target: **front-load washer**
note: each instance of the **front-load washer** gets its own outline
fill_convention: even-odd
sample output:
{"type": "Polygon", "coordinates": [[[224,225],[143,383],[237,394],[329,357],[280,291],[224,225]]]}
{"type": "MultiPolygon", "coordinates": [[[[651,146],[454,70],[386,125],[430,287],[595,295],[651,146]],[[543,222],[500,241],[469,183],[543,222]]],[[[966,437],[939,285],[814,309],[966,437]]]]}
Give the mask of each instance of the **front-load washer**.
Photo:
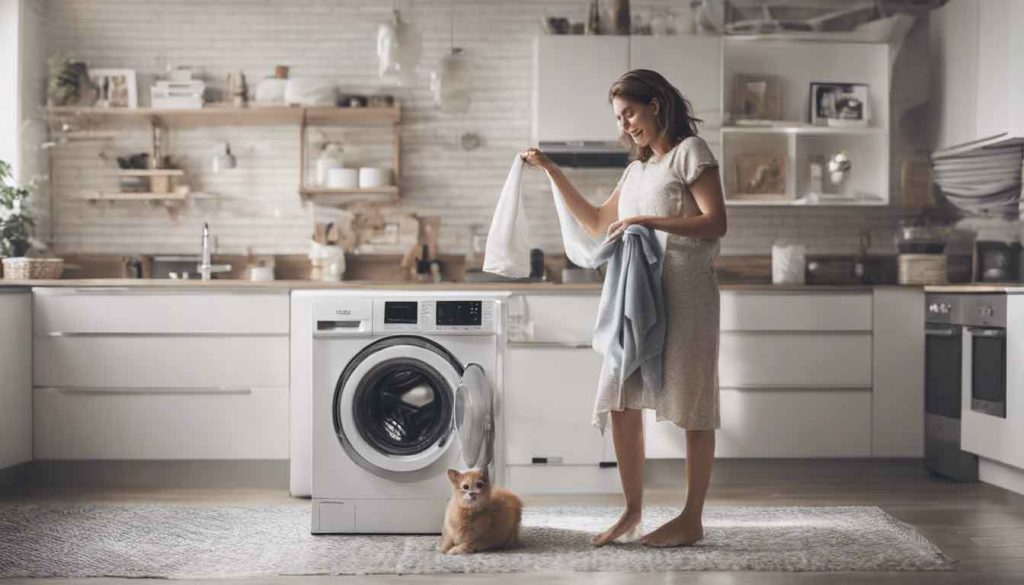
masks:
{"type": "Polygon", "coordinates": [[[490,466],[492,476],[500,481],[497,448],[501,441],[495,415],[500,401],[502,303],[498,296],[464,293],[434,294],[391,292],[342,291],[321,295],[313,303],[312,533],[439,533],[451,488],[445,470],[490,466]]]}

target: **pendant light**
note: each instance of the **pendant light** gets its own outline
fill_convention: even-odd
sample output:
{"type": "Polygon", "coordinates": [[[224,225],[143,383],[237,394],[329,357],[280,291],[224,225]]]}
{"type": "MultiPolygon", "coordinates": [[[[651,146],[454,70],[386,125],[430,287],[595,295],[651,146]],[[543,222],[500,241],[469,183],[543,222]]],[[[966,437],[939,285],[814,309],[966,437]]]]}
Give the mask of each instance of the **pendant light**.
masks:
{"type": "Polygon", "coordinates": [[[437,70],[432,73],[431,80],[431,89],[435,104],[442,111],[450,113],[465,113],[470,108],[473,79],[472,62],[464,49],[454,45],[454,2],[452,2],[450,16],[450,52],[441,59],[437,70]]]}
{"type": "Polygon", "coordinates": [[[381,80],[396,82],[401,85],[412,85],[415,81],[416,71],[422,55],[422,35],[410,22],[403,20],[396,0],[391,19],[379,26],[377,37],[377,54],[379,61],[378,73],[381,80]]]}

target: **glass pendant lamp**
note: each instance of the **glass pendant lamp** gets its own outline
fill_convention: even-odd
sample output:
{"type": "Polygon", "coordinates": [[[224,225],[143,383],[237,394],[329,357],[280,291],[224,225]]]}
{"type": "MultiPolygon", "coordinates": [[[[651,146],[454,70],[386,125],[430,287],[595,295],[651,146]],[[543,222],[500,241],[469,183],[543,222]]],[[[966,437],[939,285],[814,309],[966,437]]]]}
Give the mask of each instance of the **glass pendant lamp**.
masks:
{"type": "Polygon", "coordinates": [[[448,113],[465,113],[470,108],[473,82],[472,60],[464,49],[454,45],[454,2],[451,14],[450,41],[450,52],[440,60],[438,69],[431,74],[431,90],[435,104],[441,110],[448,113]]]}

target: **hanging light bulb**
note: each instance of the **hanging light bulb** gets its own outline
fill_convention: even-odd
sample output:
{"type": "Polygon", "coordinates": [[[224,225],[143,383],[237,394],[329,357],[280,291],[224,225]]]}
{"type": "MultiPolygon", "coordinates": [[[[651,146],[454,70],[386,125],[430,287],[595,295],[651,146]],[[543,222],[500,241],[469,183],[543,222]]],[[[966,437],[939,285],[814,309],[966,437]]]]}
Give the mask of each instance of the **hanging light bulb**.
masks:
{"type": "Polygon", "coordinates": [[[410,22],[403,20],[397,6],[397,0],[391,21],[379,25],[377,39],[377,53],[379,61],[379,76],[381,80],[394,81],[403,85],[411,85],[415,80],[416,70],[420,61],[422,52],[422,36],[419,32],[410,22]]]}
{"type": "Polygon", "coordinates": [[[450,25],[450,53],[441,59],[438,69],[431,74],[431,89],[435,105],[443,111],[450,113],[465,113],[470,107],[473,82],[472,62],[464,49],[454,46],[454,8],[451,12],[450,25]]]}

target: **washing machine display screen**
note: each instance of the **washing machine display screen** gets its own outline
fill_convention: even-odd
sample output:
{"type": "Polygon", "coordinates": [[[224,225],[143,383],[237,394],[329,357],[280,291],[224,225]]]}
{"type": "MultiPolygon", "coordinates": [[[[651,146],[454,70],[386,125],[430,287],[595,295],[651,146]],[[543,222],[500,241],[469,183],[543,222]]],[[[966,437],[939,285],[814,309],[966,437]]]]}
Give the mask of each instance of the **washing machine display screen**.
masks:
{"type": "Polygon", "coordinates": [[[437,301],[436,306],[436,326],[481,326],[482,301],[437,301]]]}
{"type": "Polygon", "coordinates": [[[417,324],[418,308],[418,303],[414,301],[406,301],[398,302],[390,301],[385,303],[384,318],[384,324],[417,324]]]}

